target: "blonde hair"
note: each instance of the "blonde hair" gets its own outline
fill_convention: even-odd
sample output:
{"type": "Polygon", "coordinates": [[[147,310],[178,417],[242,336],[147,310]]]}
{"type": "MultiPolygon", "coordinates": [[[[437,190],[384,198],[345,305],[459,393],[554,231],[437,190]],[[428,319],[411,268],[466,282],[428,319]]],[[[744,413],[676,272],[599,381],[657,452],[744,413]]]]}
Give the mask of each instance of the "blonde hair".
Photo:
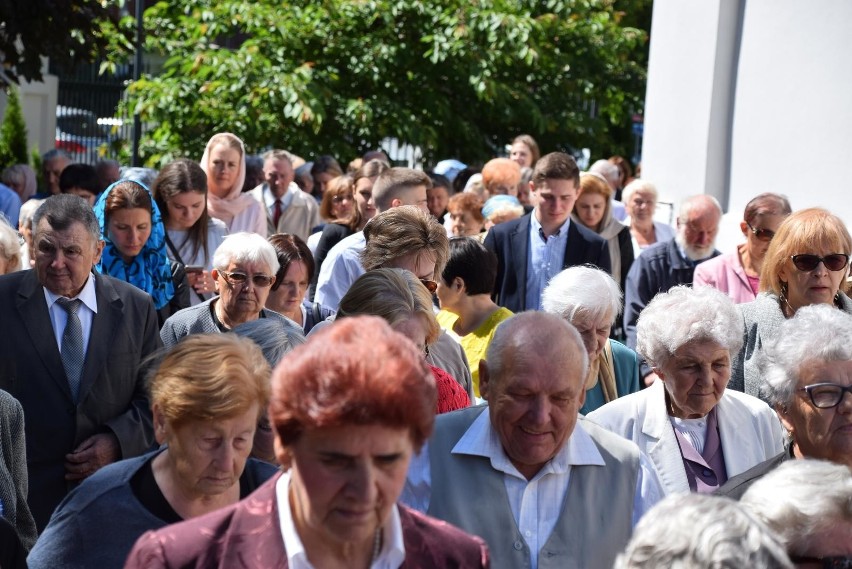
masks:
{"type": "Polygon", "coordinates": [[[432,216],[424,212],[418,206],[400,206],[381,213],[371,220],[364,229],[366,244],[361,254],[361,261],[364,269],[368,271],[382,267],[408,254],[429,255],[435,258],[434,280],[441,274],[446,264],[449,252],[449,241],[444,227],[432,216]]]}
{"type": "Polygon", "coordinates": [[[269,401],[271,369],[260,350],[252,341],[232,334],[200,334],[188,336],[175,346],[165,357],[148,384],[152,408],[156,406],[170,424],[178,427],[189,422],[219,420],[236,416],[247,411],[256,403],[259,419],[269,401]]]}
{"type": "MultiPolygon", "coordinates": [[[[780,277],[781,270],[787,262],[792,265],[791,256],[799,254],[814,253],[822,246],[832,253],[852,254],[852,239],[843,221],[835,215],[822,208],[809,208],[793,213],[783,221],[771,242],[764,259],[760,277],[760,290],[771,292],[781,297],[783,284],[780,277]]],[[[845,294],[849,289],[850,285],[845,278],[841,280],[840,288],[845,294]]]]}
{"type": "Polygon", "coordinates": [[[426,288],[412,272],[401,269],[382,268],[369,271],[355,281],[341,300],[337,314],[337,319],[359,315],[372,315],[380,317],[392,325],[409,319],[414,316],[420,317],[427,325],[426,345],[432,344],[441,332],[432,308],[432,296],[426,288]]]}

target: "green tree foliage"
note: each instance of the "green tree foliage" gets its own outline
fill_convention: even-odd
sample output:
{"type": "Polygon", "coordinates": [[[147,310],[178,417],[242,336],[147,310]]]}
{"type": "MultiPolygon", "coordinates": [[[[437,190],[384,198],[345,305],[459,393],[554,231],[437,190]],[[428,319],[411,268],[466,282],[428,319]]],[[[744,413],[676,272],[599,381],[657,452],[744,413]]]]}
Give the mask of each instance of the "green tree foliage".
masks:
{"type": "Polygon", "coordinates": [[[117,24],[120,8],[125,0],[1,0],[0,5],[0,79],[15,82],[22,78],[31,81],[40,81],[42,77],[42,58],[47,57],[54,63],[67,68],[78,62],[91,61],[112,51],[130,49],[129,35],[120,32],[117,24]]]}
{"type": "Polygon", "coordinates": [[[17,89],[13,87],[7,90],[7,102],[2,124],[0,128],[0,170],[7,166],[18,164],[27,164],[28,160],[27,141],[27,130],[17,89]]]}
{"type": "Polygon", "coordinates": [[[326,152],[348,160],[390,136],[423,148],[428,160],[452,156],[471,161],[488,159],[515,135],[526,131],[538,139],[544,151],[572,147],[627,149],[631,141],[618,139],[644,99],[644,69],[647,33],[620,23],[623,13],[609,0],[330,0],[283,4],[278,0],[174,0],[158,2],[145,11],[146,50],[167,56],[161,73],[145,77],[130,87],[130,105],[150,127],[141,147],[147,162],[153,166],[180,155],[199,156],[208,137],[219,130],[239,134],[252,151],[274,145],[308,155],[326,152]]]}

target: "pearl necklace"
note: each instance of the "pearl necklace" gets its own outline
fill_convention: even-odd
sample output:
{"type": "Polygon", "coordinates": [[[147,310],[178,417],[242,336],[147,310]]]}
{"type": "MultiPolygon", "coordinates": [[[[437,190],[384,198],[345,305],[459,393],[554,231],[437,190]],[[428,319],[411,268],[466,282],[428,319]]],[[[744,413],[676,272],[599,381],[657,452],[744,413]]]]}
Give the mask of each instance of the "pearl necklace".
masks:
{"type": "Polygon", "coordinates": [[[372,565],[378,559],[382,546],[382,528],[378,527],[375,533],[374,539],[373,550],[370,565],[372,565]]]}

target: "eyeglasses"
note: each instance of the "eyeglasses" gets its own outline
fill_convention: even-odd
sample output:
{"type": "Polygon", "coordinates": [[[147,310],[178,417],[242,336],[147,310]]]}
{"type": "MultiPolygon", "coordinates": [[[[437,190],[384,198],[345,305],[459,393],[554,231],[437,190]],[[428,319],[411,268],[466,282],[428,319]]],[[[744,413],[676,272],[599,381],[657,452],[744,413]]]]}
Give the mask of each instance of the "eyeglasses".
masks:
{"type": "Polygon", "coordinates": [[[826,268],[831,271],[839,271],[843,270],[848,266],[849,260],[849,256],[845,254],[830,254],[824,257],[810,254],[800,254],[798,255],[793,255],[791,259],[795,267],[800,271],[806,272],[814,270],[818,266],[820,262],[823,262],[826,268]]]}
{"type": "Polygon", "coordinates": [[[852,385],[846,386],[830,383],[817,383],[799,389],[799,391],[805,391],[809,396],[814,407],[821,409],[826,409],[838,406],[841,402],[845,393],[848,392],[852,393],[852,385]]]}
{"type": "MultiPolygon", "coordinates": [[[[244,285],[250,277],[247,274],[239,272],[231,272],[219,271],[219,274],[223,275],[226,281],[233,285],[244,285]]],[[[258,287],[267,287],[272,285],[275,280],[275,277],[261,274],[256,274],[251,277],[252,284],[258,287]]]]}
{"type": "Polygon", "coordinates": [[[822,557],[800,556],[790,556],[790,560],[796,565],[803,564],[815,564],[824,569],[852,569],[852,556],[832,556],[822,557]]]}
{"type": "Polygon", "coordinates": [[[438,283],[435,281],[427,279],[422,279],[421,277],[420,281],[429,291],[430,293],[434,294],[438,287],[438,283]]]}
{"type": "Polygon", "coordinates": [[[337,195],[333,197],[332,198],[332,202],[335,203],[340,203],[344,201],[345,200],[351,201],[353,198],[351,194],[348,194],[344,195],[337,195]]]}
{"type": "Polygon", "coordinates": [[[746,222],[747,226],[759,241],[768,242],[772,240],[775,235],[775,232],[771,230],[763,228],[759,229],[756,229],[750,225],[750,223],[746,222]]]}

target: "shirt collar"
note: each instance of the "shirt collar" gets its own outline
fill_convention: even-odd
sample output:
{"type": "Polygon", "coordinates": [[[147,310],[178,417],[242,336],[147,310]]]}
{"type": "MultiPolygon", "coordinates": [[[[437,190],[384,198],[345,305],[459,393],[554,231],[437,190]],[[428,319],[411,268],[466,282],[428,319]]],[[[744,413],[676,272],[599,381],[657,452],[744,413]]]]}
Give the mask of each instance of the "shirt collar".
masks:
{"type": "MultiPolygon", "coordinates": [[[[276,498],[279,514],[279,521],[289,568],[303,568],[312,567],[309,561],[303,544],[296,529],[289,502],[289,487],[292,473],[288,471],[282,474],[276,484],[276,498]]],[[[382,548],[378,557],[371,565],[371,569],[394,569],[400,566],[405,559],[405,551],[401,519],[397,507],[393,507],[389,518],[383,528],[382,548]]]]}
{"type": "MultiPolygon", "coordinates": [[[[464,454],[489,458],[493,468],[506,474],[521,478],[525,478],[512,463],[504,451],[497,432],[493,429],[487,407],[471,425],[451,451],[454,454],[464,454]]],[[[605,463],[595,443],[582,427],[579,419],[567,442],[534,478],[536,479],[548,473],[561,474],[567,472],[571,466],[587,465],[604,466],[605,463]]]]}
{"type": "MultiPolygon", "coordinates": [[[[78,295],[71,299],[80,299],[84,305],[90,309],[93,313],[97,313],[97,299],[95,283],[92,273],[90,273],[85,284],[78,295]]],[[[58,295],[43,287],[49,311],[55,303],[63,295],[58,295]]]]}
{"type": "MultiPolygon", "coordinates": [[[[544,241],[543,233],[543,229],[539,221],[536,216],[535,210],[530,214],[531,226],[531,231],[533,235],[537,236],[544,241]]],[[[567,232],[571,221],[570,214],[559,228],[551,237],[556,237],[567,236],[567,232]]]]}
{"type": "Polygon", "coordinates": [[[280,200],[282,202],[282,206],[288,205],[291,188],[289,185],[287,189],[280,198],[276,198],[272,193],[268,182],[265,182],[262,186],[262,193],[265,205],[269,208],[272,208],[277,200],[280,200]]]}

